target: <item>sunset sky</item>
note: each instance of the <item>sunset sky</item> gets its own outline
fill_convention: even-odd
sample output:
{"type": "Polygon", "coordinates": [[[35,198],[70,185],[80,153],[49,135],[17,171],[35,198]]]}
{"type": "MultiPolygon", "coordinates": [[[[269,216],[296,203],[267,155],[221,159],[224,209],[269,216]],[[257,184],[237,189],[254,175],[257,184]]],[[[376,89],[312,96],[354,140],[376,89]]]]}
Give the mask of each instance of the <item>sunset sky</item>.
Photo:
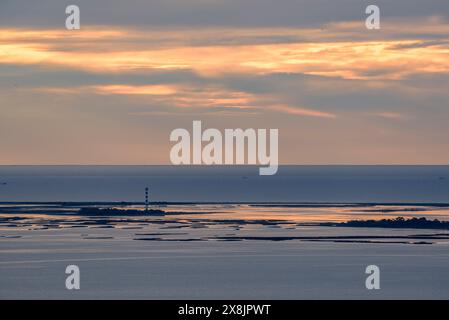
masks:
{"type": "Polygon", "coordinates": [[[374,2],[351,0],[168,0],[161,1],[121,0],[27,1],[23,0],[0,0],[0,164],[169,164],[170,132],[178,127],[191,130],[192,120],[201,120],[204,127],[223,128],[279,128],[279,161],[284,164],[449,164],[449,1],[433,0],[379,0],[374,2]],[[381,8],[381,30],[365,29],[365,6],[376,3],[381,8]],[[65,30],[65,7],[70,4],[79,5],[81,13],[81,30],[65,30]]]}

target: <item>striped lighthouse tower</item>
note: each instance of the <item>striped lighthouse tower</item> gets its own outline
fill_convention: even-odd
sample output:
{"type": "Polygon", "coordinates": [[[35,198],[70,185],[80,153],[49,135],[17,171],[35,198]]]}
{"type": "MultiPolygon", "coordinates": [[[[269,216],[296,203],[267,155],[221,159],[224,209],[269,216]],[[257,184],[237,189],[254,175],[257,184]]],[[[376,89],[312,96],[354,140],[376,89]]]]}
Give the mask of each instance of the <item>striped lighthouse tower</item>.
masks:
{"type": "Polygon", "coordinates": [[[145,189],[145,213],[149,212],[148,211],[149,201],[148,196],[149,198],[149,189],[147,186],[145,189]]]}

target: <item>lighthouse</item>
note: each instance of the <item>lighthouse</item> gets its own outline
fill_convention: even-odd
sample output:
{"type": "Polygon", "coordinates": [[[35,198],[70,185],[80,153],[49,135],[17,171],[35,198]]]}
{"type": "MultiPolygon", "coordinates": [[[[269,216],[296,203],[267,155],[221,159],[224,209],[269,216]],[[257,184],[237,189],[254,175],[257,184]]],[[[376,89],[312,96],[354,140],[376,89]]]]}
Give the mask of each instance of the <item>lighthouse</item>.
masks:
{"type": "Polygon", "coordinates": [[[147,186],[145,189],[145,213],[149,212],[148,211],[149,201],[148,196],[149,198],[149,189],[147,186]]]}

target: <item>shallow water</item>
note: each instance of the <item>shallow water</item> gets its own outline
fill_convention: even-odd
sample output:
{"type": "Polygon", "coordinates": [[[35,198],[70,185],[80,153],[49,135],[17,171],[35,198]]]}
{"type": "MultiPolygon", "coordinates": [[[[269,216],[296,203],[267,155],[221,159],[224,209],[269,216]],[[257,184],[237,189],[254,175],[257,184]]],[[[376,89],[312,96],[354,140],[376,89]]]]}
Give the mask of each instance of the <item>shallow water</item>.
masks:
{"type": "Polygon", "coordinates": [[[449,263],[449,232],[438,230],[385,229],[365,228],[344,228],[300,225],[291,222],[253,223],[249,220],[229,221],[217,221],[212,219],[148,217],[98,219],[94,218],[32,215],[28,221],[11,221],[9,225],[0,224],[0,298],[69,299],[301,299],[428,299],[449,299],[449,292],[447,267],[449,263]],[[365,288],[365,267],[372,264],[379,265],[381,272],[381,290],[369,291],[365,288]],[[79,266],[81,274],[81,289],[76,291],[65,290],[65,267],[72,264],[79,266]]]}
{"type": "MultiPolygon", "coordinates": [[[[282,167],[279,175],[267,178],[255,175],[256,168],[209,168],[205,170],[198,168],[175,169],[170,167],[0,167],[0,176],[7,184],[0,186],[0,237],[0,298],[115,299],[277,299],[449,299],[449,232],[444,230],[357,228],[320,226],[315,223],[402,217],[420,217],[449,221],[449,207],[432,205],[436,203],[449,203],[449,166],[413,167],[301,167],[282,167]],[[80,207],[58,203],[32,203],[32,201],[142,201],[144,186],[149,186],[152,201],[201,201],[210,203],[151,205],[156,209],[181,213],[157,217],[147,216],[84,217],[75,214],[80,207]],[[79,265],[81,272],[81,289],[76,291],[65,290],[65,267],[71,264],[79,265]],[[371,264],[379,265],[381,272],[381,290],[369,291],[365,288],[365,267],[371,264]],[[20,204],[5,202],[26,201],[20,204]],[[378,202],[365,204],[359,202],[378,202]]],[[[141,204],[121,206],[113,204],[123,209],[144,209],[141,204]]]]}

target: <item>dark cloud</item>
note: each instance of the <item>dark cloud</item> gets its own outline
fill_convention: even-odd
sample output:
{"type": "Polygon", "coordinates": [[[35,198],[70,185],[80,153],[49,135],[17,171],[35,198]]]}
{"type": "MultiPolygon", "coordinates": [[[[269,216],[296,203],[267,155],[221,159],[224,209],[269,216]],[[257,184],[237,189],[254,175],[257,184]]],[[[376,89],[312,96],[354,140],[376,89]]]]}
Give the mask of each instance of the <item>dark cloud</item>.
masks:
{"type": "Polygon", "coordinates": [[[151,70],[133,70],[133,72],[110,73],[91,72],[54,66],[40,65],[14,65],[0,64],[0,74],[3,74],[0,78],[0,86],[10,86],[12,85],[26,87],[63,87],[80,86],[104,84],[115,84],[146,85],[166,83],[176,84],[177,83],[191,83],[204,84],[207,80],[188,70],[178,70],[174,71],[168,70],[163,71],[151,70]]]}
{"type": "MultiPolygon", "coordinates": [[[[176,26],[263,26],[267,27],[280,26],[316,26],[333,22],[363,19],[365,7],[373,1],[347,0],[195,0],[94,0],[75,0],[71,1],[49,0],[32,1],[26,0],[2,0],[0,4],[0,26],[33,26],[37,27],[52,26],[64,26],[66,5],[77,4],[81,8],[82,24],[111,25],[176,26]]],[[[448,19],[449,13],[449,2],[440,0],[378,0],[374,2],[381,8],[381,15],[386,18],[399,17],[417,17],[438,15],[448,19]]]]}

